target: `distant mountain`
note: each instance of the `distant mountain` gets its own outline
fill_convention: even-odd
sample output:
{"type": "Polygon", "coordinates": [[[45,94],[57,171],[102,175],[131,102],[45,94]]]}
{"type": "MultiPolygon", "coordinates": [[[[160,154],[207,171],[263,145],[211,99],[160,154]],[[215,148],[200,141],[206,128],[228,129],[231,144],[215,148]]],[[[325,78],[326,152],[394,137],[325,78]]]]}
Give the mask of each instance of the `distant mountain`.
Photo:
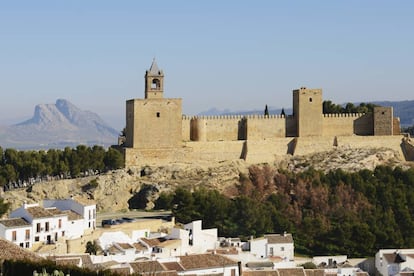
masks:
{"type": "Polygon", "coordinates": [[[68,101],[63,99],[58,99],[55,104],[40,104],[36,106],[33,117],[27,121],[0,129],[0,145],[4,148],[29,149],[54,148],[62,148],[68,146],[76,146],[80,144],[109,146],[117,142],[118,131],[114,129],[107,124],[95,113],[89,111],[85,111],[80,109],[68,101]]]}
{"type": "MultiPolygon", "coordinates": [[[[402,127],[414,126],[414,100],[406,101],[374,101],[370,103],[382,106],[393,106],[394,116],[395,116],[400,118],[400,122],[402,127]]],[[[264,114],[264,108],[261,110],[256,109],[254,110],[232,111],[228,109],[222,110],[216,108],[212,108],[197,114],[200,115],[212,116],[219,115],[241,115],[260,114],[264,114]]],[[[282,109],[280,108],[269,107],[269,114],[281,114],[282,109]]],[[[292,114],[292,108],[285,108],[284,110],[286,115],[292,114]]],[[[354,105],[359,105],[359,103],[354,103],[354,105]]]]}

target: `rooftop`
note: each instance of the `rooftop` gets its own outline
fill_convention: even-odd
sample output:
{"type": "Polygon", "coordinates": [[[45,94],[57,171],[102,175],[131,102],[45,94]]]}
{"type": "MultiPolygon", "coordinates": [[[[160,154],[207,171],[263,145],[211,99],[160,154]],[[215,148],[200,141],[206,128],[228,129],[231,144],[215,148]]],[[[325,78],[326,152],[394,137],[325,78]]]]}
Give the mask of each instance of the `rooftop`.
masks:
{"type": "Polygon", "coordinates": [[[26,209],[29,214],[34,218],[42,218],[53,217],[57,215],[63,215],[63,213],[59,210],[54,208],[50,208],[46,209],[42,207],[38,206],[33,206],[35,207],[29,207],[26,209]]]}
{"type": "Polygon", "coordinates": [[[180,256],[180,263],[185,270],[198,269],[213,267],[221,267],[229,265],[238,265],[238,263],[226,257],[220,255],[214,254],[196,254],[198,255],[194,255],[180,256]]]}
{"type": "Polygon", "coordinates": [[[67,214],[69,222],[70,221],[79,220],[83,219],[83,217],[77,213],[71,210],[64,210],[66,211],[62,211],[62,213],[67,214]]]}
{"type": "Polygon", "coordinates": [[[31,224],[24,219],[22,218],[9,218],[11,219],[6,219],[0,220],[0,224],[2,224],[7,227],[14,227],[27,226],[31,226],[31,224]]]}
{"type": "Polygon", "coordinates": [[[36,254],[32,252],[22,248],[18,246],[13,243],[6,240],[2,238],[0,238],[0,260],[22,260],[26,259],[34,261],[38,261],[43,260],[43,258],[36,254]]]}
{"type": "Polygon", "coordinates": [[[291,234],[285,234],[281,235],[277,234],[267,234],[269,235],[264,235],[265,238],[267,238],[269,244],[287,243],[293,243],[293,239],[291,234]]]}
{"type": "Polygon", "coordinates": [[[131,266],[135,274],[136,273],[150,272],[152,273],[156,272],[165,271],[164,267],[158,262],[156,261],[141,261],[139,262],[134,262],[130,263],[131,266]]]}

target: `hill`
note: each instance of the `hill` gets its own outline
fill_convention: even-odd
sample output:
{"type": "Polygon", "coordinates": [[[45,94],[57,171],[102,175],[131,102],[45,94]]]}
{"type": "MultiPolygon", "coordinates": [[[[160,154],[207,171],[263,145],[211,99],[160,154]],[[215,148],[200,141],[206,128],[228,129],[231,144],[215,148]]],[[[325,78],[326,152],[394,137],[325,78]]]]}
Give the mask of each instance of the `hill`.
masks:
{"type": "Polygon", "coordinates": [[[63,99],[58,99],[55,104],[38,104],[35,108],[33,117],[23,122],[0,129],[0,145],[4,148],[29,149],[63,148],[67,146],[73,147],[80,144],[109,146],[116,143],[118,132],[107,124],[95,113],[80,109],[68,101],[63,99]]]}

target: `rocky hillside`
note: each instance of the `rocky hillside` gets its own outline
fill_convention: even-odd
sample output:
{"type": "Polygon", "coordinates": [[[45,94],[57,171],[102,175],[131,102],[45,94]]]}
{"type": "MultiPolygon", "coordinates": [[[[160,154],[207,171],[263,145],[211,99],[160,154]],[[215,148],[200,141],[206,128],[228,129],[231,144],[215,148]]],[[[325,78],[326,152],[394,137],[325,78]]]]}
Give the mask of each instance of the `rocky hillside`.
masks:
{"type": "Polygon", "coordinates": [[[72,146],[80,144],[93,145],[110,145],[115,144],[117,140],[118,132],[105,123],[98,115],[92,112],[80,109],[68,101],[63,99],[58,99],[55,104],[40,104],[36,106],[33,117],[26,121],[6,128],[0,131],[0,143],[3,148],[29,149],[50,148],[62,148],[66,146],[72,146]]]}
{"type": "MultiPolygon", "coordinates": [[[[225,195],[230,197],[238,195],[241,175],[248,175],[249,165],[242,160],[229,161],[229,162],[197,164],[173,164],[161,167],[147,167],[136,169],[113,171],[107,174],[85,178],[81,178],[70,180],[63,180],[38,184],[26,190],[17,190],[4,193],[3,198],[12,204],[11,209],[19,207],[24,201],[31,202],[38,202],[45,198],[65,198],[76,195],[96,200],[99,211],[125,211],[130,208],[149,209],[153,208],[153,202],[158,198],[160,191],[171,191],[180,185],[192,190],[202,187],[218,190],[225,195]]],[[[314,154],[309,156],[281,158],[272,165],[275,169],[280,169],[297,172],[302,171],[310,167],[326,171],[340,168],[346,171],[356,171],[362,169],[373,169],[379,165],[386,165],[407,167],[411,164],[398,160],[396,152],[386,149],[373,150],[369,149],[337,149],[332,151],[314,154]]]]}

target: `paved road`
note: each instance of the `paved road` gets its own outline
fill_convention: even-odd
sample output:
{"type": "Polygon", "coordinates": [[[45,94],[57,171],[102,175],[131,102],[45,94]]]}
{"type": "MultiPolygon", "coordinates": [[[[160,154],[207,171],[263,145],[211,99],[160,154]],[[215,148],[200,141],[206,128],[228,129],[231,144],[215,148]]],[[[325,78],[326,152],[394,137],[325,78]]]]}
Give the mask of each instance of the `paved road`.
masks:
{"type": "Polygon", "coordinates": [[[171,211],[154,211],[148,212],[140,210],[139,211],[135,210],[131,211],[123,212],[115,212],[97,213],[97,217],[96,222],[97,226],[101,226],[101,221],[105,219],[116,219],[124,217],[133,218],[138,218],[159,217],[165,217],[167,218],[171,216],[171,211]]]}

